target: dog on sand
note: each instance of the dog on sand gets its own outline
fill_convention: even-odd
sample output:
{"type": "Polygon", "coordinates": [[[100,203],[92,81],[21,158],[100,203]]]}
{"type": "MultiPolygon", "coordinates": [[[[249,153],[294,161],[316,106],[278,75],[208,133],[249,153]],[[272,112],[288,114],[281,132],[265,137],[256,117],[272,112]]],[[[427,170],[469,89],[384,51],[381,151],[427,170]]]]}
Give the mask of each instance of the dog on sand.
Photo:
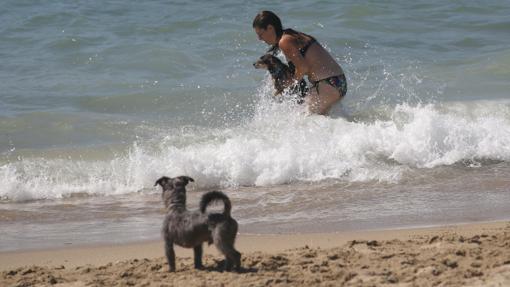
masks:
{"type": "Polygon", "coordinates": [[[163,176],[155,182],[155,186],[159,184],[162,188],[162,198],[167,212],[164,221],[162,231],[165,243],[165,252],[171,273],[175,271],[175,259],[174,244],[187,248],[193,248],[194,252],[194,265],[196,269],[202,269],[202,255],[203,251],[202,246],[203,242],[213,243],[217,248],[225,257],[225,263],[224,270],[229,271],[233,268],[238,272],[241,267],[241,254],[234,247],[236,237],[238,229],[238,224],[236,220],[231,217],[231,203],[228,197],[223,193],[219,191],[213,191],[205,193],[201,198],[199,211],[189,211],[186,206],[186,185],[190,182],[194,181],[191,177],[185,176],[180,176],[173,178],[163,176]],[[222,201],[224,205],[224,209],[222,213],[213,212],[209,213],[206,210],[209,204],[216,201],[222,201]]]}

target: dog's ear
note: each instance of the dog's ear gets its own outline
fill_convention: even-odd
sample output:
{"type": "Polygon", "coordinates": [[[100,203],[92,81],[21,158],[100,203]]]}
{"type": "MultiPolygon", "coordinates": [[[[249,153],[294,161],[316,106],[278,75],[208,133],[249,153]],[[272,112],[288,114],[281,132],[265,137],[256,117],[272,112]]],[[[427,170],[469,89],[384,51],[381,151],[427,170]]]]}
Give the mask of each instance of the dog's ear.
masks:
{"type": "Polygon", "coordinates": [[[271,64],[276,65],[283,65],[283,63],[278,57],[271,55],[270,56],[270,60],[271,64]]]}
{"type": "Polygon", "coordinates": [[[179,176],[178,178],[182,180],[184,183],[184,185],[186,185],[190,182],[194,182],[194,179],[188,176],[179,176]]]}
{"type": "Polygon", "coordinates": [[[270,54],[266,54],[264,55],[259,59],[266,64],[270,64],[274,62],[274,58],[276,58],[276,57],[270,54]]]}
{"type": "Polygon", "coordinates": [[[164,176],[160,178],[155,182],[154,186],[160,185],[162,187],[167,184],[170,179],[169,177],[164,176]]]}

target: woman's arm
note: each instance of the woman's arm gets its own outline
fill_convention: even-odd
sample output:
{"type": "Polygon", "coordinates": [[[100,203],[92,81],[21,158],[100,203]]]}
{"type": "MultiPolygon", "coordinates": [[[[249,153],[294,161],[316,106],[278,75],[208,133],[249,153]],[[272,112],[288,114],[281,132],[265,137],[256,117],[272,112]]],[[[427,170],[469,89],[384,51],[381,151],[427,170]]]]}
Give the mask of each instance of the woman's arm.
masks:
{"type": "Polygon", "coordinates": [[[295,66],[295,73],[293,77],[295,80],[299,81],[308,73],[306,63],[299,50],[296,40],[288,35],[284,35],[280,40],[278,45],[281,50],[285,56],[287,60],[293,62],[295,66]]]}

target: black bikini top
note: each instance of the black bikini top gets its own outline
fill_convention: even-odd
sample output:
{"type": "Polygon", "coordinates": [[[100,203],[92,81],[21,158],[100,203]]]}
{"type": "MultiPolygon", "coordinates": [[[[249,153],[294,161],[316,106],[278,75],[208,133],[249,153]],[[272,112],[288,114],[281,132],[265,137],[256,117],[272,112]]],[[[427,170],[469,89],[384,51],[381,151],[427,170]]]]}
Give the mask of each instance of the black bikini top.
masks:
{"type": "Polygon", "coordinates": [[[304,46],[299,49],[299,51],[303,58],[304,57],[305,57],[306,52],[308,49],[312,44],[317,43],[317,40],[314,38],[310,38],[312,39],[308,41],[304,46]]]}
{"type": "MultiPolygon", "coordinates": [[[[315,38],[307,34],[293,30],[294,29],[285,29],[284,31],[283,29],[283,34],[291,35],[299,37],[303,37],[304,36],[310,39],[311,40],[306,41],[302,47],[298,49],[301,55],[304,57],[307,51],[311,45],[318,42],[315,38]]],[[[268,51],[268,53],[275,55],[279,50],[278,44],[274,44],[268,51]]]]}

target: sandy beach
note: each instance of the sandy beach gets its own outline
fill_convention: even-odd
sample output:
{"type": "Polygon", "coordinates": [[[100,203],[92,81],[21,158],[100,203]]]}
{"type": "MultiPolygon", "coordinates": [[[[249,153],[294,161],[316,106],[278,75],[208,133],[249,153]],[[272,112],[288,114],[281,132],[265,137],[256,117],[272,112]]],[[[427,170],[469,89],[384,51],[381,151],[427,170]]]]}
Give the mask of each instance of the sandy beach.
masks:
{"type": "MultiPolygon", "coordinates": [[[[307,0],[281,1],[43,1],[3,0],[0,12],[0,237],[0,286],[471,286],[510,286],[510,36],[510,1],[320,1],[320,5],[307,0]],[[195,179],[187,187],[186,208],[197,211],[204,193],[215,190],[225,192],[232,204],[231,213],[239,225],[236,247],[242,254],[242,272],[227,273],[218,268],[223,259],[214,246],[204,246],[204,270],[193,270],[193,250],[177,248],[177,272],[169,273],[160,232],[166,212],[156,181],[163,176],[175,177],[184,175],[195,179]],[[300,104],[303,94],[287,89],[277,96],[273,76],[291,67],[295,65],[294,78],[304,78],[309,91],[304,104],[300,104]],[[253,21],[258,12],[271,9],[281,19],[282,33],[263,32],[253,21]],[[285,66],[281,69],[256,69],[253,64],[270,49],[285,66]],[[298,52],[295,56],[278,47],[284,30],[298,52]],[[334,103],[327,115],[311,113],[318,105],[334,103]],[[290,30],[305,33],[302,38],[290,30]]],[[[225,210],[220,203],[207,207],[208,211],[225,210]]]]}
{"type": "Polygon", "coordinates": [[[191,250],[177,248],[177,272],[169,274],[163,254],[162,241],[106,246],[84,246],[47,250],[6,252],[0,253],[0,286],[274,286],[387,286],[510,286],[510,222],[491,222],[413,229],[361,231],[345,233],[274,235],[240,235],[237,246],[243,254],[243,269],[241,273],[221,273],[216,267],[221,258],[213,246],[205,248],[205,270],[193,270],[192,265],[191,250]]]}

